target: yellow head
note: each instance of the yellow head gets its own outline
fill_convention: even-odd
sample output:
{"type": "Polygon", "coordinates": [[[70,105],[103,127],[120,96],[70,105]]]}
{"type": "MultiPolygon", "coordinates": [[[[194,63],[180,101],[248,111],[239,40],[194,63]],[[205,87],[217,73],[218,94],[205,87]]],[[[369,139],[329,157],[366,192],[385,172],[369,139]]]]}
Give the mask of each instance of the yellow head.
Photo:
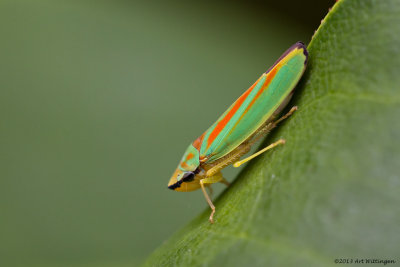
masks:
{"type": "Polygon", "coordinates": [[[168,184],[168,188],[169,188],[176,191],[183,192],[187,192],[196,190],[200,188],[200,176],[198,172],[199,171],[183,171],[178,167],[175,171],[170,180],[168,184]]]}

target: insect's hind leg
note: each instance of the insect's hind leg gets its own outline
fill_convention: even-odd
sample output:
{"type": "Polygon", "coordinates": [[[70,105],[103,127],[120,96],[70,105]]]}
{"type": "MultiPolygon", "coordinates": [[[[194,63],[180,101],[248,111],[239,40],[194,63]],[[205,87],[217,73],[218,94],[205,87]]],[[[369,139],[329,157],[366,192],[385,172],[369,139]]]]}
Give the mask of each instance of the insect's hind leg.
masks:
{"type": "Polygon", "coordinates": [[[223,181],[226,181],[220,172],[218,172],[218,173],[214,175],[200,180],[200,185],[207,202],[212,210],[209,220],[212,224],[214,222],[213,219],[213,218],[215,211],[215,207],[213,204],[211,199],[207,193],[205,189],[205,186],[206,188],[207,184],[211,184],[223,181]]]}
{"type": "MultiPolygon", "coordinates": [[[[258,131],[253,139],[250,143],[250,145],[254,144],[257,140],[272,129],[276,127],[278,123],[282,121],[292,115],[298,108],[297,106],[293,106],[288,113],[287,113],[277,120],[269,123],[258,131]]],[[[261,150],[242,160],[238,161],[233,164],[234,167],[238,167],[250,160],[267,151],[281,144],[285,144],[285,140],[284,139],[280,139],[261,150]]]]}
{"type": "Polygon", "coordinates": [[[273,120],[260,128],[257,131],[251,139],[252,140],[248,143],[251,145],[252,145],[255,143],[262,137],[276,127],[278,124],[279,123],[293,114],[298,108],[297,106],[293,106],[288,113],[287,113],[275,121],[273,120]]]}
{"type": "Polygon", "coordinates": [[[298,108],[297,106],[293,106],[288,113],[287,113],[276,121],[274,123],[273,121],[274,127],[276,127],[276,125],[280,122],[284,120],[293,114],[298,108]]]}
{"type": "MultiPolygon", "coordinates": [[[[240,159],[240,157],[250,151],[251,146],[247,143],[243,144],[242,144],[232,152],[223,158],[215,162],[214,162],[212,167],[206,171],[206,177],[210,177],[215,175],[219,173],[222,169],[240,159]]],[[[223,179],[219,182],[226,184],[225,185],[229,186],[229,182],[222,178],[223,179]]]]}
{"type": "Polygon", "coordinates": [[[245,163],[246,162],[269,150],[281,144],[284,144],[285,142],[285,140],[283,139],[279,139],[278,141],[273,143],[261,150],[242,160],[238,161],[233,164],[234,167],[238,167],[245,163]]]}

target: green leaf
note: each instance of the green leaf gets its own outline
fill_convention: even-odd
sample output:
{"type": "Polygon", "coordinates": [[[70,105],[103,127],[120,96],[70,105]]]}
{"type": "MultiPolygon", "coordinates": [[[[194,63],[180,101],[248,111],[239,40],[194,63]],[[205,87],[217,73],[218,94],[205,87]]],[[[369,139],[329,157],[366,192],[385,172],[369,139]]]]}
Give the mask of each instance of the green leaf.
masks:
{"type": "Polygon", "coordinates": [[[277,148],[249,164],[230,187],[215,202],[217,208],[214,225],[208,222],[209,210],[204,211],[200,216],[166,242],[149,257],[145,265],[150,266],[324,266],[336,266],[334,259],[397,259],[400,248],[398,237],[400,221],[400,123],[400,2],[396,0],[344,0],[336,3],[316,33],[309,46],[310,59],[308,68],[291,103],[299,106],[299,110],[267,138],[263,146],[279,138],[285,138],[287,142],[285,146],[277,148]]]}

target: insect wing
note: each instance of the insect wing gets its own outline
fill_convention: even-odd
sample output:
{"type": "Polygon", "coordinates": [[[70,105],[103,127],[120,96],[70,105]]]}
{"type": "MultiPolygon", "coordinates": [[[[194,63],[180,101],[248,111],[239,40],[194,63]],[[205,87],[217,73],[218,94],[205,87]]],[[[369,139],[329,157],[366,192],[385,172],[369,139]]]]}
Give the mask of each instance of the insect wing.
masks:
{"type": "Polygon", "coordinates": [[[233,150],[247,139],[269,119],[274,112],[282,104],[292,91],[301,77],[305,69],[307,61],[307,51],[304,44],[298,42],[286,51],[270,69],[265,73],[242,95],[232,104],[229,108],[201,137],[200,152],[200,158],[206,158],[210,162],[217,160],[233,150]]]}

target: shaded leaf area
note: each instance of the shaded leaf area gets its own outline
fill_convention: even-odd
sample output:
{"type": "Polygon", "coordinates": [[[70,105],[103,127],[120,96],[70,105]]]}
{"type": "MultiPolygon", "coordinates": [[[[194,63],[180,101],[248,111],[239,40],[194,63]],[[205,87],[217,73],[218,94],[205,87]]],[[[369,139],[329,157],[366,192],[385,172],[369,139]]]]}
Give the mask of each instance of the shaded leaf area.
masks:
{"type": "Polygon", "coordinates": [[[250,263],[255,266],[335,266],[334,258],[375,258],[394,259],[400,250],[398,231],[400,223],[400,181],[399,177],[400,149],[400,125],[398,121],[400,114],[400,50],[400,3],[396,0],[344,0],[336,3],[314,36],[309,46],[310,59],[308,69],[299,86],[291,105],[299,105],[299,110],[267,138],[263,146],[279,138],[286,138],[287,144],[268,153],[249,164],[230,187],[216,201],[217,212],[213,226],[208,221],[209,209],[177,233],[150,256],[144,265],[151,266],[246,266],[250,263]]]}

